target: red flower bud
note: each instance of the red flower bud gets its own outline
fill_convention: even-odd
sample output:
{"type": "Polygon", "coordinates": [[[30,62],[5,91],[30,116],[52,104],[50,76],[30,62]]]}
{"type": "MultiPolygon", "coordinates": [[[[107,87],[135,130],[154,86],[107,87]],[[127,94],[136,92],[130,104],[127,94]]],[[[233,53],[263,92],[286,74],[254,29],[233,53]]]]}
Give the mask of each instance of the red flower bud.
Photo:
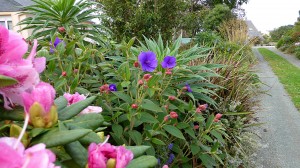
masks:
{"type": "Polygon", "coordinates": [[[214,122],[218,122],[220,120],[215,118],[214,121],[214,122]]]}
{"type": "Polygon", "coordinates": [[[171,113],[170,111],[170,118],[176,119],[177,117],[178,119],[178,114],[176,112],[172,111],[171,113]]]}
{"type": "Polygon", "coordinates": [[[143,79],[147,81],[153,77],[149,74],[145,74],[143,77],[143,79]]]}
{"type": "Polygon", "coordinates": [[[138,83],[139,85],[143,85],[144,84],[143,80],[139,80],[138,83]]]}
{"type": "Polygon", "coordinates": [[[164,121],[167,122],[169,118],[168,114],[167,116],[164,117],[164,121]]]}
{"type": "Polygon", "coordinates": [[[65,32],[65,28],[63,27],[58,27],[58,31],[61,33],[64,33],[65,32]]]}
{"type": "Polygon", "coordinates": [[[215,118],[219,120],[222,116],[223,115],[219,113],[217,114],[216,114],[215,118]]]}
{"type": "Polygon", "coordinates": [[[196,113],[202,113],[202,112],[200,108],[196,108],[196,113]]]}
{"type": "Polygon", "coordinates": [[[78,69],[74,69],[73,71],[74,73],[78,73],[78,69]]]}
{"type": "Polygon", "coordinates": [[[133,104],[130,106],[134,109],[137,109],[138,107],[138,105],[137,104],[133,104]]]}
{"type": "Polygon", "coordinates": [[[171,75],[173,73],[169,71],[166,71],[165,74],[167,75],[171,75]]]}
{"type": "Polygon", "coordinates": [[[199,125],[194,125],[194,129],[197,130],[195,129],[199,129],[199,125]]]}
{"type": "Polygon", "coordinates": [[[109,93],[110,89],[109,90],[109,86],[110,85],[106,84],[104,85],[103,85],[99,88],[101,93],[109,93]]]}
{"type": "Polygon", "coordinates": [[[170,107],[167,105],[163,106],[167,109],[170,107]]]}
{"type": "Polygon", "coordinates": [[[202,104],[204,105],[200,105],[198,106],[199,110],[204,111],[205,111],[208,106],[207,104],[202,104]]]}
{"type": "Polygon", "coordinates": [[[135,63],[134,61],[134,65],[133,63],[134,67],[139,67],[139,63],[136,61],[135,63]]]}
{"type": "Polygon", "coordinates": [[[182,89],[185,91],[188,89],[185,85],[182,89]]]}
{"type": "Polygon", "coordinates": [[[66,71],[63,71],[61,75],[65,77],[67,75],[66,71]]]}
{"type": "Polygon", "coordinates": [[[177,98],[174,96],[169,96],[169,98],[168,96],[169,100],[173,101],[174,100],[177,98]]]}

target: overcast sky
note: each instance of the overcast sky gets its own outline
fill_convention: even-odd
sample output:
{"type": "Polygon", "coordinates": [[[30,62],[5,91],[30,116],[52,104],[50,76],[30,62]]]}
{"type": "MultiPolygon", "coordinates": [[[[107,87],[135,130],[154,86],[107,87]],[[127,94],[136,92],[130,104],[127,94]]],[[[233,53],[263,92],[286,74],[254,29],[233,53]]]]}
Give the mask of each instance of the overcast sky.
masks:
{"type": "Polygon", "coordinates": [[[271,30],[272,30],[281,26],[292,24],[292,25],[297,21],[297,17],[299,17],[299,13],[298,12],[300,9],[300,0],[249,0],[248,4],[241,6],[245,9],[246,13],[246,19],[251,20],[258,30],[264,33],[266,33],[271,30]]]}

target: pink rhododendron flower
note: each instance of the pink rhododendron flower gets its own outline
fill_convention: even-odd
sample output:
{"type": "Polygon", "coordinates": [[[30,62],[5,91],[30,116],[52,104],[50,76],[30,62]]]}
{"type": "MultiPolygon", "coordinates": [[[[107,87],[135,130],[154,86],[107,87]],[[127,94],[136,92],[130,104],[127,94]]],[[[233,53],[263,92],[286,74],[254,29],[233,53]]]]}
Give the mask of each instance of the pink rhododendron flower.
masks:
{"type": "Polygon", "coordinates": [[[44,82],[40,82],[29,94],[29,92],[25,92],[22,94],[24,105],[25,111],[28,112],[29,112],[30,107],[36,102],[40,104],[42,106],[43,110],[44,113],[49,112],[54,103],[55,93],[55,91],[53,87],[49,84],[44,82]]]}
{"type": "Polygon", "coordinates": [[[31,125],[32,125],[37,128],[47,128],[51,127],[55,124],[57,123],[58,117],[57,109],[55,105],[54,106],[55,91],[53,87],[49,84],[47,83],[41,82],[30,92],[24,92],[22,95],[24,107],[26,113],[29,114],[30,120],[31,125]]]}
{"type": "Polygon", "coordinates": [[[111,167],[120,168],[125,168],[133,158],[133,153],[129,150],[128,150],[123,146],[114,146],[108,143],[101,143],[99,144],[91,143],[88,149],[88,167],[91,168],[106,168],[108,163],[111,167]]]}
{"type": "MultiPolygon", "coordinates": [[[[86,99],[86,96],[82,94],[80,94],[77,92],[74,94],[66,93],[65,92],[63,96],[67,99],[68,103],[68,106],[78,102],[86,99]]],[[[84,110],[79,113],[79,115],[93,113],[98,113],[102,112],[102,108],[98,106],[88,106],[88,107],[84,109],[84,110]]]]}
{"type": "Polygon", "coordinates": [[[15,143],[17,143],[17,139],[9,137],[2,137],[4,138],[0,138],[0,150],[5,153],[3,153],[0,157],[0,167],[3,168],[55,168],[59,168],[59,166],[55,166],[54,163],[56,159],[56,156],[49,150],[45,148],[45,144],[38,144],[31,147],[25,150],[25,149],[22,143],[18,143],[17,147],[14,147],[15,143]]]}
{"type": "Polygon", "coordinates": [[[65,92],[63,96],[67,99],[68,103],[68,105],[70,105],[78,102],[82,100],[85,100],[86,98],[86,96],[82,95],[77,92],[74,94],[66,93],[65,92]]]}
{"type": "Polygon", "coordinates": [[[46,59],[44,57],[40,58],[35,58],[37,45],[37,41],[35,40],[32,50],[29,56],[25,59],[22,58],[27,51],[28,45],[19,34],[10,31],[5,28],[0,26],[0,75],[11,77],[17,80],[19,82],[13,85],[0,88],[0,93],[4,98],[4,108],[11,109],[10,105],[16,104],[23,105],[21,94],[26,91],[31,91],[34,86],[38,84],[40,80],[39,77],[39,73],[43,71],[45,68],[46,59]]]}

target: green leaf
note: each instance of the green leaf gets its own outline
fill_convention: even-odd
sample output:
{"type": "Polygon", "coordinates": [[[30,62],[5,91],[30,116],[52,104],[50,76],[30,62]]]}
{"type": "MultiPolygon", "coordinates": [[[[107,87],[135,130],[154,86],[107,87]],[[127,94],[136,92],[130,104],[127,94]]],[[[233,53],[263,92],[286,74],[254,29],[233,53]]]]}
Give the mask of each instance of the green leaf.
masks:
{"type": "Polygon", "coordinates": [[[77,115],[78,114],[93,102],[96,98],[96,96],[91,96],[93,97],[90,97],[86,99],[71,105],[63,109],[58,112],[58,116],[59,120],[64,121],[62,120],[67,120],[77,115]]]}
{"type": "Polygon", "coordinates": [[[122,126],[117,124],[113,124],[112,127],[112,129],[116,136],[119,138],[122,136],[123,132],[123,127],[122,126]]]}
{"type": "Polygon", "coordinates": [[[136,158],[144,154],[147,150],[151,148],[150,146],[125,146],[126,148],[127,149],[132,151],[134,155],[134,158],[136,158]]]}
{"type": "Polygon", "coordinates": [[[206,166],[204,167],[211,168],[212,168],[217,165],[215,161],[210,155],[206,154],[201,154],[199,157],[204,165],[206,166]]]}
{"type": "Polygon", "coordinates": [[[125,101],[126,103],[131,104],[132,104],[132,100],[130,96],[122,92],[121,92],[113,91],[115,92],[110,92],[112,93],[119,98],[125,101]]]}
{"type": "Polygon", "coordinates": [[[161,145],[166,145],[163,141],[156,138],[152,138],[152,140],[151,140],[154,144],[161,145]]]}
{"type": "Polygon", "coordinates": [[[73,142],[79,139],[88,134],[92,130],[84,129],[69,130],[65,130],[59,131],[58,129],[54,129],[44,134],[39,138],[33,141],[32,144],[35,144],[42,143],[46,144],[47,148],[63,145],[73,142]]]}
{"type": "Polygon", "coordinates": [[[1,107],[0,108],[0,120],[7,120],[22,121],[24,120],[24,109],[22,108],[15,109],[11,111],[10,109],[9,111],[4,109],[1,107]]]}
{"type": "Polygon", "coordinates": [[[185,139],[181,131],[177,128],[173,126],[169,125],[164,125],[166,126],[163,126],[164,131],[165,130],[172,135],[178,138],[185,140],[185,139]]]}
{"type": "Polygon", "coordinates": [[[200,147],[199,146],[195,144],[191,144],[190,147],[190,149],[193,155],[197,155],[200,151],[200,147]]]}
{"type": "Polygon", "coordinates": [[[19,82],[15,79],[7,76],[1,75],[0,76],[0,88],[3,87],[10,86],[15,84],[19,82]]]}
{"type": "Polygon", "coordinates": [[[58,97],[57,99],[55,99],[54,103],[57,107],[58,112],[59,111],[66,107],[68,103],[67,99],[63,96],[58,97]]]}
{"type": "Polygon", "coordinates": [[[119,67],[118,71],[124,81],[128,81],[130,80],[130,76],[131,76],[130,70],[128,62],[123,62],[125,63],[122,63],[119,67]]]}
{"type": "Polygon", "coordinates": [[[130,137],[135,143],[137,145],[141,145],[143,140],[141,133],[135,130],[130,131],[128,132],[130,137]]]}
{"type": "Polygon", "coordinates": [[[207,118],[206,126],[206,130],[210,128],[212,124],[214,119],[214,115],[210,115],[208,119],[207,118]]]}
{"type": "Polygon", "coordinates": [[[65,149],[67,152],[71,157],[74,161],[75,162],[81,167],[85,167],[87,163],[88,152],[87,151],[80,143],[81,142],[76,141],[65,145],[65,149]]]}
{"type": "Polygon", "coordinates": [[[254,114],[251,112],[227,112],[222,114],[225,116],[226,115],[230,116],[233,115],[245,115],[254,114]]]}
{"type": "Polygon", "coordinates": [[[217,138],[220,143],[225,144],[225,140],[223,139],[222,135],[215,130],[211,130],[213,131],[210,131],[210,134],[217,138]]]}
{"type": "Polygon", "coordinates": [[[154,117],[150,114],[146,112],[142,112],[141,114],[140,112],[141,116],[139,120],[143,122],[150,123],[158,123],[159,121],[154,117]]]}
{"type": "Polygon", "coordinates": [[[141,156],[137,158],[132,160],[127,166],[126,168],[146,168],[155,167],[158,163],[157,159],[153,156],[145,155],[146,156],[141,156]]]}
{"type": "Polygon", "coordinates": [[[71,120],[64,121],[64,123],[67,127],[76,126],[74,127],[79,127],[87,129],[91,129],[93,130],[97,128],[103,124],[104,119],[101,114],[93,113],[89,113],[91,114],[86,114],[74,117],[75,118],[70,121],[71,120]]]}
{"type": "Polygon", "coordinates": [[[161,108],[150,100],[146,99],[145,99],[142,101],[141,108],[152,111],[157,112],[163,112],[161,108]]]}
{"type": "Polygon", "coordinates": [[[94,132],[91,132],[89,133],[85,136],[79,139],[79,142],[84,145],[89,145],[90,143],[94,143],[93,142],[98,144],[98,143],[102,142],[99,136],[94,132]]]}

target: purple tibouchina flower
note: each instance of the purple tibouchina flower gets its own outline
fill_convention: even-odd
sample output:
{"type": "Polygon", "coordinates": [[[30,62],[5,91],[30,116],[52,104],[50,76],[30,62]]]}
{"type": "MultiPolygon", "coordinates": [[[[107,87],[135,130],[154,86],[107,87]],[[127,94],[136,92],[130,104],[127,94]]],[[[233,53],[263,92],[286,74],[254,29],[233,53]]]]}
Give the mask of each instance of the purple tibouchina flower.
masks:
{"type": "Polygon", "coordinates": [[[168,146],[168,149],[171,150],[172,150],[174,144],[172,143],[171,142],[168,146]]]}
{"type": "MultiPolygon", "coordinates": [[[[57,36],[56,38],[53,45],[54,45],[55,49],[59,43],[63,42],[63,40],[60,40],[57,36]]],[[[53,49],[52,44],[50,41],[50,52],[51,54],[54,53],[54,47],[53,49]]]]}
{"type": "Polygon", "coordinates": [[[176,58],[172,56],[166,56],[162,62],[161,63],[162,67],[165,68],[174,68],[176,65],[176,58]]]}
{"type": "Polygon", "coordinates": [[[153,51],[148,51],[146,52],[142,52],[139,54],[138,59],[142,67],[142,70],[148,72],[153,72],[157,66],[158,65],[158,61],[157,61],[155,53],[151,52],[153,51]]]}
{"type": "Polygon", "coordinates": [[[169,156],[168,160],[167,161],[168,166],[169,165],[174,161],[175,157],[175,156],[172,152],[169,156]]]}
{"type": "Polygon", "coordinates": [[[187,90],[187,92],[192,92],[192,90],[189,84],[187,83],[186,82],[185,86],[187,90]]]}
{"type": "Polygon", "coordinates": [[[117,88],[115,84],[110,84],[109,86],[109,90],[112,91],[117,91],[117,88]]]}

